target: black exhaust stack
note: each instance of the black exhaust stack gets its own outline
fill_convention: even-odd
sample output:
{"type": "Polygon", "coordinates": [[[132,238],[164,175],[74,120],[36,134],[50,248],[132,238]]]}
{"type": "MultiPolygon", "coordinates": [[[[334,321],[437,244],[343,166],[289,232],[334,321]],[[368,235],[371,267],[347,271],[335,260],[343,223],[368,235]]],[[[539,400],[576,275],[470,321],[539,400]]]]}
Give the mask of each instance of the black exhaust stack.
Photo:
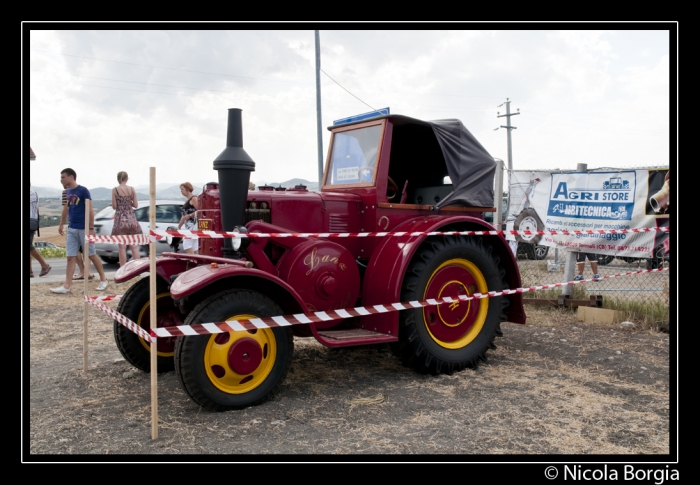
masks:
{"type": "MultiPolygon", "coordinates": [[[[255,164],[243,148],[242,137],[241,109],[233,108],[228,110],[228,118],[227,141],[226,147],[213,162],[213,168],[218,171],[219,187],[222,227],[222,231],[231,232],[235,226],[243,226],[245,222],[245,212],[250,176],[250,172],[255,171],[255,164]]],[[[224,238],[223,257],[235,259],[236,253],[231,246],[231,238],[224,238]]]]}

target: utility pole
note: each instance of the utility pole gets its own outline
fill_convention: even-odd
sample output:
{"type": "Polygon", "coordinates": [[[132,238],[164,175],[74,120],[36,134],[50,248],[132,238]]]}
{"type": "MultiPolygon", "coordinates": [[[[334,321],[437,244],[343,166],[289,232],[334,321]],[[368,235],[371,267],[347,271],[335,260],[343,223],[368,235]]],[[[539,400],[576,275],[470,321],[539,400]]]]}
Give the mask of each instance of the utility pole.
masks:
{"type": "Polygon", "coordinates": [[[319,31],[315,29],[315,44],[316,66],[316,92],[317,114],[317,133],[318,155],[318,179],[319,183],[318,190],[320,191],[322,187],[323,165],[323,152],[322,129],[321,102],[320,70],[320,46],[319,31]]]}
{"type": "Polygon", "coordinates": [[[510,103],[509,98],[506,98],[506,102],[498,106],[499,107],[506,105],[506,114],[502,115],[497,111],[497,117],[507,117],[507,125],[501,125],[500,128],[506,128],[507,130],[508,163],[509,174],[512,170],[512,152],[511,131],[518,128],[513,126],[512,127],[510,117],[516,115],[520,115],[518,107],[518,112],[514,113],[510,113],[510,103]]]}

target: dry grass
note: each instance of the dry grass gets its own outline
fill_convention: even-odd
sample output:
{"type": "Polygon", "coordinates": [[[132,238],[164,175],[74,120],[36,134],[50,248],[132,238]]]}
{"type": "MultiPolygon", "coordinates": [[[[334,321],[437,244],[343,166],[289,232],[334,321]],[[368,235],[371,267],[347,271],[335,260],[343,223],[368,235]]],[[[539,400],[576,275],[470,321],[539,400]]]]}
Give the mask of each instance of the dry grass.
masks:
{"type": "Polygon", "coordinates": [[[66,243],[66,239],[65,234],[61,236],[58,232],[58,226],[50,226],[48,227],[41,227],[40,232],[41,236],[39,237],[35,235],[34,241],[43,241],[50,242],[58,246],[65,247],[66,243]]]}
{"type": "MultiPolygon", "coordinates": [[[[365,455],[449,455],[453,460],[468,461],[481,455],[663,455],[671,452],[670,419],[669,336],[648,329],[577,323],[573,311],[528,307],[528,325],[503,324],[504,337],[497,340],[498,348],[489,352],[489,362],[453,375],[424,376],[402,367],[387,346],[329,349],[312,339],[295,339],[295,353],[290,372],[277,397],[262,405],[224,413],[207,413],[194,404],[181,389],[174,372],[158,376],[159,439],[150,439],[150,376],[127,365],[113,343],[111,319],[92,306],[89,310],[89,372],[82,372],[82,298],[48,293],[48,285],[30,286],[29,332],[29,434],[26,440],[29,456],[56,455],[192,455],[224,454],[236,461],[251,455],[350,455],[359,459],[365,455]]],[[[129,285],[115,285],[109,289],[122,294],[129,285]]]]}

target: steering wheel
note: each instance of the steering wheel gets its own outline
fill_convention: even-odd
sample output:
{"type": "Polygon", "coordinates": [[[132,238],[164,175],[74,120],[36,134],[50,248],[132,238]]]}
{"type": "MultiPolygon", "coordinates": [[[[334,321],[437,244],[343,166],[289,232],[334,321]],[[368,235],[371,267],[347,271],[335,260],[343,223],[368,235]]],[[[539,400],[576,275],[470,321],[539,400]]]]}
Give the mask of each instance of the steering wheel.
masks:
{"type": "Polygon", "coordinates": [[[398,186],[390,176],[388,176],[387,196],[387,200],[391,200],[396,197],[396,196],[399,192],[399,188],[398,186]]]}

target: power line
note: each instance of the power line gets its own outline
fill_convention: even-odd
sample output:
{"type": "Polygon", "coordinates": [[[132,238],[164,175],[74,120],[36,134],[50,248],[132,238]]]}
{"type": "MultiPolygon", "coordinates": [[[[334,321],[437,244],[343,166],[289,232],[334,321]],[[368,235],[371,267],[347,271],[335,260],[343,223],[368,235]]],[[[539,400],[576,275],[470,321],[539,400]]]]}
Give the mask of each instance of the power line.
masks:
{"type": "Polygon", "coordinates": [[[30,48],[34,51],[58,55],[86,59],[95,60],[103,62],[107,62],[123,64],[160,69],[203,74],[249,79],[301,84],[310,84],[306,82],[259,78],[247,76],[233,75],[221,73],[209,72],[184,69],[149,65],[122,61],[118,61],[82,56],[46,51],[34,48],[30,48]]]}
{"type": "MultiPolygon", "coordinates": [[[[151,83],[147,83],[106,78],[97,77],[80,75],[75,75],[69,74],[69,76],[74,77],[86,78],[91,79],[102,80],[135,84],[140,84],[150,86],[170,87],[174,88],[199,90],[206,91],[226,93],[230,93],[230,91],[216,90],[180,86],[166,85],[151,83]]],[[[65,73],[57,73],[53,72],[34,69],[30,69],[30,71],[37,72],[42,72],[50,74],[63,75],[65,73]]]]}
{"type": "MultiPolygon", "coordinates": [[[[577,128],[608,132],[614,131],[607,128],[601,128],[599,123],[594,123],[581,120],[563,120],[556,115],[546,114],[535,112],[528,110],[528,114],[532,114],[541,116],[548,118],[553,116],[556,117],[556,123],[561,126],[573,126],[577,128]]],[[[639,133],[654,136],[667,136],[669,132],[660,132],[641,130],[620,128],[616,128],[616,131],[631,133],[639,133]]],[[[603,117],[605,116],[589,115],[584,114],[582,115],[597,117],[605,119],[608,121],[615,121],[614,119],[603,117]]],[[[550,122],[550,120],[546,120],[546,122],[550,122]]]]}
{"type": "Polygon", "coordinates": [[[233,99],[220,96],[200,96],[191,94],[179,93],[172,93],[153,91],[147,91],[123,88],[112,87],[108,86],[101,86],[86,84],[78,83],[67,81],[62,81],[46,79],[34,79],[37,81],[51,82],[55,83],[66,84],[72,84],[78,86],[94,87],[101,88],[117,90],[136,92],[150,94],[163,94],[177,96],[199,97],[208,98],[217,98],[224,99],[230,101],[234,101],[233,99]]]}
{"type": "MultiPolygon", "coordinates": [[[[275,81],[299,84],[309,84],[304,82],[277,80],[244,76],[234,75],[193,70],[150,65],[121,61],[117,61],[98,58],[46,51],[40,49],[30,48],[35,51],[52,54],[56,54],[64,56],[78,58],[130,65],[160,69],[204,74],[256,80],[275,81]]],[[[376,109],[362,100],[340,84],[324,71],[320,69],[327,77],[351,95],[364,104],[374,110],[376,109]]],[[[152,92],[148,91],[129,90],[139,92],[152,92]]],[[[131,82],[125,81],[111,80],[118,82],[131,82]]],[[[99,87],[101,86],[86,85],[85,86],[99,87]]],[[[160,85],[160,86],[175,87],[175,86],[160,85]]],[[[159,93],[162,94],[173,94],[171,93],[159,93]]],[[[185,88],[188,89],[198,89],[196,88],[185,88]]],[[[119,88],[109,88],[112,89],[121,89],[119,88]]],[[[88,76],[81,77],[91,78],[88,76]]],[[[141,84],[149,84],[147,83],[138,83],[141,84]]],[[[92,78],[99,79],[101,78],[92,78]]]]}
{"type": "Polygon", "coordinates": [[[318,69],[322,72],[330,79],[347,92],[354,97],[364,104],[369,107],[376,112],[376,108],[372,107],[372,106],[365,102],[345,88],[339,83],[336,81],[322,69],[318,69]]]}

